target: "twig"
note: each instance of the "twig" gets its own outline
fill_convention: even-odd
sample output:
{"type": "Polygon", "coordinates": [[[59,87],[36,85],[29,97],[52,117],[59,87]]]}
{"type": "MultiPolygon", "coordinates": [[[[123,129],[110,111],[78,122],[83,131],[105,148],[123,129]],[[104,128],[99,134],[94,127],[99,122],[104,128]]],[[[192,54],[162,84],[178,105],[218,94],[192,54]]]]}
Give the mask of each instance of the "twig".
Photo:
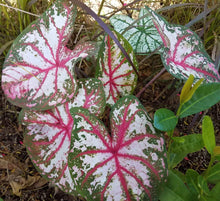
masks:
{"type": "Polygon", "coordinates": [[[28,12],[18,8],[15,8],[11,6],[4,4],[0,3],[1,6],[5,7],[18,11],[31,15],[36,17],[40,17],[40,15],[34,14],[30,12],[28,12]]]}
{"type": "Polygon", "coordinates": [[[144,86],[140,92],[139,90],[139,92],[136,96],[138,99],[140,96],[147,88],[149,86],[159,77],[163,74],[166,70],[164,67],[154,78],[145,85],[145,88],[144,86]]]}
{"type": "Polygon", "coordinates": [[[84,26],[85,25],[81,25],[79,30],[74,41],[74,44],[76,44],[79,36],[84,26]]]}

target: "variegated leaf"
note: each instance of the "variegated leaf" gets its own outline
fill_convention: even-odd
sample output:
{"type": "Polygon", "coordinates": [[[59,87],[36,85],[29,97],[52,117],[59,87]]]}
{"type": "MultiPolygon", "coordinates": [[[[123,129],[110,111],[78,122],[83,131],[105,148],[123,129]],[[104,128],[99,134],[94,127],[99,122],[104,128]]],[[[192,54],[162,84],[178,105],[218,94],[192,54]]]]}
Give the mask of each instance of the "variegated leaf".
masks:
{"type": "Polygon", "coordinates": [[[76,15],[76,9],[70,1],[57,0],[52,7],[47,10],[43,15],[24,30],[14,42],[6,58],[2,74],[2,87],[8,99],[14,104],[21,107],[45,110],[66,102],[66,101],[74,96],[76,89],[76,82],[74,72],[74,65],[78,59],[86,57],[88,54],[95,46],[90,43],[80,44],[73,50],[68,49],[66,45],[71,35],[76,15]]]}
{"type": "MultiPolygon", "coordinates": [[[[97,70],[96,77],[101,80],[103,84],[106,97],[106,103],[110,105],[114,105],[118,99],[122,96],[128,95],[132,93],[136,85],[137,76],[132,67],[124,55],[119,48],[110,37],[107,35],[104,39],[103,43],[100,49],[99,55],[98,64],[99,65],[97,70]]],[[[128,53],[130,57],[135,65],[137,70],[137,62],[135,56],[131,47],[129,44],[120,34],[116,33],[117,36],[120,42],[128,53]]]]}
{"type": "Polygon", "coordinates": [[[46,179],[51,180],[65,192],[70,192],[74,190],[74,186],[67,165],[67,161],[70,145],[71,133],[73,126],[73,119],[69,112],[69,108],[76,107],[83,107],[95,115],[101,115],[105,107],[105,99],[104,90],[101,81],[94,78],[84,79],[79,80],[79,86],[78,93],[73,102],[66,103],[51,110],[41,111],[25,110],[23,109],[20,114],[20,121],[26,126],[26,130],[24,138],[25,145],[32,160],[38,170],[46,179]]]}
{"type": "Polygon", "coordinates": [[[70,111],[74,119],[74,124],[71,141],[71,151],[68,162],[70,171],[77,191],[88,200],[129,200],[141,200],[145,201],[149,200],[154,201],[158,201],[158,189],[159,183],[165,180],[167,173],[166,163],[165,161],[166,157],[164,144],[164,140],[160,135],[156,134],[151,121],[144,108],[134,96],[128,96],[121,99],[117,102],[112,110],[110,117],[111,121],[111,136],[107,131],[104,124],[86,110],[81,108],[72,108],[70,111]]]}
{"type": "Polygon", "coordinates": [[[186,80],[191,73],[196,79],[204,78],[208,82],[220,82],[220,76],[218,72],[217,68],[206,51],[201,40],[197,34],[189,29],[183,26],[177,25],[173,25],[169,24],[166,20],[156,13],[149,8],[145,8],[151,13],[153,22],[159,33],[163,41],[164,47],[161,51],[161,57],[164,65],[167,70],[175,77],[186,80]]]}
{"type": "Polygon", "coordinates": [[[105,94],[102,82],[98,79],[94,78],[89,78],[87,79],[80,79],[78,82],[78,87],[79,87],[77,95],[74,97],[73,101],[69,102],[69,108],[76,107],[82,107],[89,110],[90,112],[91,113],[97,115],[95,116],[99,116],[104,112],[106,103],[105,98],[105,94]]]}
{"type": "Polygon", "coordinates": [[[68,103],[55,108],[52,110],[42,111],[22,110],[20,114],[20,121],[26,126],[26,130],[24,136],[24,143],[26,147],[30,157],[33,163],[40,174],[48,180],[53,181],[57,185],[64,191],[68,192],[72,192],[74,188],[73,182],[67,164],[68,156],[70,147],[71,133],[73,125],[73,120],[70,114],[69,110],[68,103]]]}
{"type": "Polygon", "coordinates": [[[162,45],[162,41],[158,32],[154,25],[148,12],[146,9],[142,8],[140,11],[138,20],[134,20],[131,18],[125,15],[114,15],[114,16],[110,18],[110,22],[116,31],[120,33],[126,38],[133,48],[136,53],[143,54],[149,53],[154,51],[162,45]]]}

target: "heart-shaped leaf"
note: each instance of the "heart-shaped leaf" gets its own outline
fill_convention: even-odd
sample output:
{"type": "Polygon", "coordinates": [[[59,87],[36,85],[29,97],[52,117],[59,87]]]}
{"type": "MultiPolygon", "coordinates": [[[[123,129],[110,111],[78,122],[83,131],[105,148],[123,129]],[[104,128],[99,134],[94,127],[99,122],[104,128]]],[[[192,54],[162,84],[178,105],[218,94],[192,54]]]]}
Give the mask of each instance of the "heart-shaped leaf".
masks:
{"type": "MultiPolygon", "coordinates": [[[[103,84],[106,97],[106,103],[110,105],[114,105],[118,99],[122,96],[128,95],[132,93],[136,85],[137,77],[132,67],[124,55],[119,48],[110,37],[108,34],[104,39],[103,43],[100,49],[98,63],[99,65],[96,73],[96,77],[101,80],[103,84]]],[[[133,51],[131,47],[127,41],[119,34],[115,33],[117,35],[118,39],[125,49],[129,55],[137,69],[137,62],[133,51]]]]}
{"type": "Polygon", "coordinates": [[[67,165],[68,155],[70,147],[71,132],[73,125],[73,120],[70,114],[69,110],[68,103],[57,107],[52,110],[42,111],[22,110],[20,114],[20,120],[23,124],[27,126],[26,131],[24,135],[24,144],[25,144],[30,157],[32,161],[39,173],[47,179],[51,180],[64,190],[68,192],[71,191],[74,186],[72,180],[70,176],[69,169],[67,165]]]}
{"type": "Polygon", "coordinates": [[[98,79],[94,78],[89,78],[87,79],[80,79],[78,82],[78,86],[79,88],[77,94],[74,98],[73,101],[69,102],[69,108],[76,107],[82,107],[89,110],[90,112],[91,113],[97,115],[95,116],[99,116],[104,112],[106,103],[105,98],[105,94],[102,82],[98,79]]]}
{"type": "Polygon", "coordinates": [[[65,102],[74,96],[76,89],[76,82],[74,72],[74,65],[78,59],[86,57],[94,47],[94,45],[90,43],[86,43],[77,45],[74,50],[67,49],[66,45],[71,35],[76,15],[76,8],[67,1],[58,0],[43,15],[24,30],[14,42],[6,58],[2,74],[2,87],[8,99],[14,104],[21,107],[45,110],[65,102]]]}
{"type": "Polygon", "coordinates": [[[69,172],[67,165],[67,160],[69,152],[70,146],[70,139],[73,126],[73,119],[69,112],[69,108],[82,106],[83,107],[95,115],[101,115],[105,107],[105,99],[104,90],[102,84],[100,80],[93,78],[88,79],[83,79],[79,80],[79,87],[77,95],[73,101],[54,108],[53,110],[40,111],[26,110],[23,109],[20,114],[20,120],[23,124],[27,126],[24,138],[25,145],[32,160],[38,170],[46,179],[51,180],[55,183],[64,191],[69,192],[73,190],[74,186],[71,178],[69,172]]]}
{"type": "Polygon", "coordinates": [[[143,54],[149,53],[154,51],[162,45],[162,41],[160,36],[151,19],[150,15],[146,9],[142,8],[140,11],[138,20],[134,20],[131,18],[125,15],[114,15],[114,16],[110,18],[110,22],[116,31],[120,33],[126,38],[133,48],[136,53],[143,54]]]}
{"type": "Polygon", "coordinates": [[[208,82],[220,82],[220,76],[218,72],[217,68],[206,51],[201,40],[197,34],[186,27],[178,25],[169,24],[166,20],[149,8],[145,8],[150,12],[152,16],[152,20],[162,39],[164,46],[160,51],[162,60],[165,67],[173,76],[184,80],[188,79],[189,75],[191,74],[197,79],[204,78],[208,82]]]}
{"type": "Polygon", "coordinates": [[[71,141],[71,152],[69,155],[69,167],[77,192],[89,200],[147,200],[158,201],[158,189],[159,183],[165,180],[167,174],[166,163],[166,157],[163,138],[160,135],[156,134],[151,121],[144,108],[134,96],[128,96],[119,100],[113,108],[110,115],[111,123],[111,135],[108,133],[104,124],[86,110],[82,108],[73,108],[70,110],[74,120],[74,124],[71,141]]]}

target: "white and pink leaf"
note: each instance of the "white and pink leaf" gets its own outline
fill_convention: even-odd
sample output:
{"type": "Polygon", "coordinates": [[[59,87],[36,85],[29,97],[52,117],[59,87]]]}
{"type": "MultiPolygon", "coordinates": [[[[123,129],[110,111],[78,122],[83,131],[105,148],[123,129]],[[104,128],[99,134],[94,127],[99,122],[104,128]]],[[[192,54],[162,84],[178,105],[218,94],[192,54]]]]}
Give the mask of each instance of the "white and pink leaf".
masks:
{"type": "Polygon", "coordinates": [[[66,47],[68,41],[73,31],[73,27],[76,15],[76,7],[69,1],[65,1],[57,0],[44,14],[25,29],[14,42],[6,58],[3,69],[2,76],[2,87],[7,98],[14,104],[20,107],[27,108],[31,108],[37,110],[45,110],[64,103],[73,97],[77,89],[74,69],[74,64],[81,58],[88,56],[88,55],[95,46],[91,43],[80,44],[73,50],[71,50],[66,47]]]}
{"type": "Polygon", "coordinates": [[[158,190],[159,184],[165,180],[167,175],[166,158],[164,143],[164,139],[158,134],[156,134],[151,121],[144,108],[134,96],[128,96],[119,100],[113,108],[110,116],[111,122],[111,134],[110,136],[104,124],[86,110],[81,108],[72,108],[70,112],[74,119],[74,124],[71,141],[71,151],[68,162],[70,171],[75,185],[78,192],[88,200],[141,200],[145,200],[158,201],[158,190]]]}
{"type": "MultiPolygon", "coordinates": [[[[111,106],[115,104],[119,98],[132,93],[136,85],[137,80],[137,76],[132,67],[124,55],[119,48],[110,37],[108,34],[104,39],[103,43],[100,49],[98,61],[98,68],[96,73],[96,77],[101,80],[103,84],[106,97],[106,103],[111,106]]],[[[137,70],[137,62],[133,51],[129,43],[119,34],[115,32],[118,39],[129,55],[133,62],[137,70]]]]}
{"type": "Polygon", "coordinates": [[[72,101],[69,102],[69,108],[76,107],[82,107],[89,110],[90,112],[91,113],[97,116],[99,116],[104,112],[106,103],[105,98],[105,94],[102,82],[98,79],[94,78],[90,78],[86,79],[79,79],[78,82],[78,89],[77,94],[72,101]]]}
{"type": "Polygon", "coordinates": [[[32,161],[36,168],[42,176],[51,181],[60,187],[64,191],[68,192],[72,192],[74,187],[67,163],[70,147],[71,137],[71,133],[73,126],[73,119],[69,111],[68,103],[54,108],[53,110],[40,111],[26,110],[23,109],[20,114],[20,121],[26,126],[26,130],[24,136],[24,143],[27,149],[27,151],[32,161]]]}
{"type": "Polygon", "coordinates": [[[216,66],[207,53],[201,40],[197,34],[191,30],[186,27],[178,25],[169,24],[165,19],[149,8],[146,8],[152,16],[152,20],[160,35],[162,39],[164,46],[160,52],[163,63],[166,69],[175,77],[186,80],[191,73],[196,79],[204,78],[208,82],[220,82],[220,76],[216,66]]]}

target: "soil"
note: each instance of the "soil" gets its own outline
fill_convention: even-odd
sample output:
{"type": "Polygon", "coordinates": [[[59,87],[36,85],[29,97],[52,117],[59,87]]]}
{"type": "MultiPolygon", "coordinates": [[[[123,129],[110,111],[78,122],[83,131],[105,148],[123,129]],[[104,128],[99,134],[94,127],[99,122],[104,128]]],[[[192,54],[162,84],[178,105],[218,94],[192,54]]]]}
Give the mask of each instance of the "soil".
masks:
{"type": "MultiPolygon", "coordinates": [[[[18,119],[20,108],[14,106],[7,101],[1,89],[0,90],[0,96],[1,100],[0,105],[0,197],[5,201],[77,201],[83,201],[83,198],[75,197],[68,195],[64,193],[42,178],[35,169],[29,157],[23,144],[23,137],[24,127],[19,124],[18,119]]],[[[178,106],[179,94],[182,84],[181,82],[173,78],[169,73],[166,72],[160,77],[141,94],[140,100],[152,118],[155,111],[160,108],[168,108],[175,112],[178,106]]],[[[204,114],[210,115],[213,121],[216,135],[217,144],[220,145],[220,103],[219,103],[203,113],[185,118],[179,121],[178,125],[175,131],[175,135],[180,136],[195,133],[201,133],[201,120],[204,114]]],[[[161,61],[159,56],[155,55],[143,62],[144,56],[138,56],[138,60],[141,64],[139,67],[140,75],[135,93],[133,94],[137,94],[153,76],[163,68],[161,61]]],[[[205,149],[201,150],[201,151],[190,154],[179,164],[177,168],[184,173],[185,173],[188,168],[192,168],[201,173],[206,169],[210,159],[209,155],[205,149]]]]}

